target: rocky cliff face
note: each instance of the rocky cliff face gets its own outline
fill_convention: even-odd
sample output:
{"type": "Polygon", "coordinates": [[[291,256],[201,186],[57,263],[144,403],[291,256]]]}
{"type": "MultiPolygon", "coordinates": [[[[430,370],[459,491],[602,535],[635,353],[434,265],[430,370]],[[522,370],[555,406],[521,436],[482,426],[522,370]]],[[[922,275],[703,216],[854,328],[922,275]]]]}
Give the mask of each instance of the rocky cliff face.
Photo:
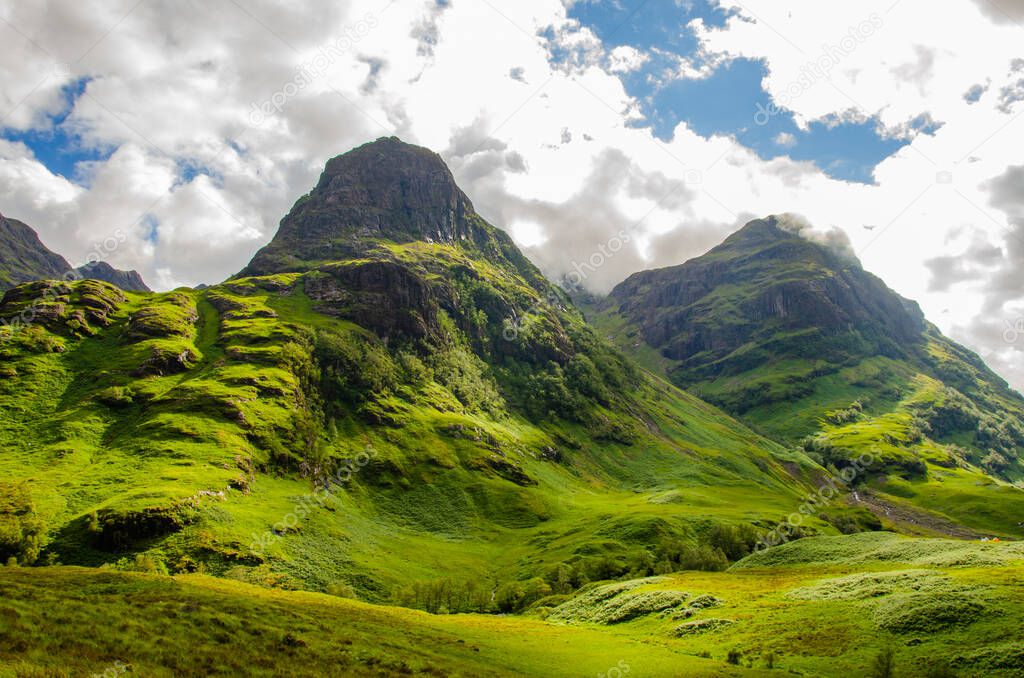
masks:
{"type": "Polygon", "coordinates": [[[95,262],[78,267],[75,271],[80,278],[107,282],[125,291],[147,292],[151,291],[137,271],[124,271],[113,268],[105,262],[95,262]]]}
{"type": "Polygon", "coordinates": [[[59,279],[70,271],[71,267],[63,258],[45,247],[34,230],[18,220],[6,218],[0,213],[0,291],[28,281],[44,279],[59,279]]]}
{"type": "Polygon", "coordinates": [[[28,282],[40,280],[69,280],[81,279],[98,280],[110,283],[126,291],[151,291],[136,271],[123,271],[115,269],[105,262],[94,262],[74,269],[64,258],[48,249],[40,240],[36,232],[29,226],[17,220],[3,217],[0,213],[0,291],[28,282]]]}
{"type": "Polygon", "coordinates": [[[430,243],[448,244],[487,241],[493,236],[482,228],[469,199],[458,187],[449,169],[437,154],[391,137],[379,139],[330,160],[313,191],[299,200],[283,220],[273,241],[259,252],[241,275],[255,275],[288,270],[305,270],[315,263],[349,258],[360,254],[381,238],[401,243],[420,240],[430,243]]]}
{"type": "Polygon", "coordinates": [[[479,217],[440,156],[427,149],[402,142],[396,138],[381,138],[330,160],[312,192],[295,203],[274,238],[237,277],[262,276],[303,271],[303,289],[319,312],[357,322],[390,342],[445,342],[445,321],[452,320],[480,354],[495,357],[517,357],[532,363],[552,361],[563,365],[576,353],[566,327],[577,319],[558,318],[557,311],[566,311],[570,302],[522,254],[508,236],[479,217]],[[519,332],[515,324],[532,315],[538,331],[519,332]],[[505,339],[506,329],[516,336],[516,342],[505,339]]]}
{"type": "Polygon", "coordinates": [[[783,228],[775,217],[751,222],[709,253],[678,266],[635,274],[614,289],[608,301],[639,328],[646,342],[700,377],[750,368],[750,355],[729,357],[748,342],[771,342],[781,334],[802,335],[802,340],[789,346],[775,340],[772,359],[792,353],[799,357],[821,344],[820,349],[835,355],[838,335],[849,335],[863,352],[904,357],[909,346],[921,342],[926,323],[918,305],[897,295],[878,278],[863,270],[856,261],[783,228]]]}

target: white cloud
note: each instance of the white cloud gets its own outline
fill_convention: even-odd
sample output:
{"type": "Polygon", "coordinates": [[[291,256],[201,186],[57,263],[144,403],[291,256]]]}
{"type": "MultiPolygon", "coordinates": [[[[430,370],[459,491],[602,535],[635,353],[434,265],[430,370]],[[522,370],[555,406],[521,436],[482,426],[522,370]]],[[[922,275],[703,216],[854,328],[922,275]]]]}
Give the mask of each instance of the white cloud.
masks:
{"type": "Polygon", "coordinates": [[[779,146],[786,148],[792,147],[796,145],[797,141],[796,137],[792,133],[784,132],[780,132],[774,139],[774,143],[779,146]]]}
{"type": "Polygon", "coordinates": [[[623,45],[616,47],[609,52],[609,63],[608,70],[613,73],[625,73],[637,71],[645,65],[649,60],[649,56],[632,47],[623,45]]]}
{"type": "Polygon", "coordinates": [[[810,163],[783,156],[766,162],[725,135],[705,139],[681,124],[668,143],[637,127],[639,103],[627,94],[619,75],[635,70],[646,56],[633,48],[606,50],[594,33],[568,20],[560,0],[525,0],[517,3],[320,1],[296,5],[278,0],[170,5],[158,2],[55,0],[44,4],[0,0],[0,12],[21,34],[0,23],[0,113],[15,130],[39,126],[61,109],[60,87],[78,78],[90,78],[66,124],[86,148],[114,149],[110,157],[85,168],[82,186],[53,175],[21,144],[0,142],[0,211],[36,226],[47,243],[72,260],[118,227],[130,234],[110,263],[140,270],[151,284],[162,287],[219,280],[235,272],[268,239],[293,201],[310,189],[327,158],[378,136],[393,134],[442,151],[483,216],[519,235],[549,275],[565,274],[625,228],[631,241],[587,280],[596,290],[605,290],[639,267],[672,264],[701,253],[750,216],[799,211],[820,229],[843,228],[868,267],[905,295],[919,299],[932,320],[992,358],[1015,384],[1024,386],[1024,353],[1008,349],[997,330],[1024,307],[1004,273],[1013,265],[1008,211],[990,202],[995,180],[1020,161],[1024,123],[1014,117],[1024,104],[1010,101],[1019,78],[1010,65],[1021,54],[1017,26],[995,20],[971,0],[952,0],[939,13],[925,0],[854,3],[720,1],[737,13],[722,30],[694,24],[701,42],[699,58],[658,77],[705,77],[714,65],[739,56],[763,60],[769,72],[764,84],[776,99],[786,96],[799,122],[876,115],[891,134],[911,135],[912,144],[878,166],[873,186],[831,180],[810,163]],[[945,269],[934,261],[965,251],[989,257],[965,267],[945,269]],[[907,123],[924,115],[943,125],[933,136],[912,134],[907,123]],[[253,107],[276,101],[281,108],[253,127],[253,107]],[[570,52],[568,62],[553,67],[550,57],[553,48],[570,52]],[[976,310],[984,308],[990,322],[983,332],[976,310]],[[934,270],[950,272],[941,285],[932,283],[934,270]],[[537,34],[550,26],[551,42],[537,34]]]}

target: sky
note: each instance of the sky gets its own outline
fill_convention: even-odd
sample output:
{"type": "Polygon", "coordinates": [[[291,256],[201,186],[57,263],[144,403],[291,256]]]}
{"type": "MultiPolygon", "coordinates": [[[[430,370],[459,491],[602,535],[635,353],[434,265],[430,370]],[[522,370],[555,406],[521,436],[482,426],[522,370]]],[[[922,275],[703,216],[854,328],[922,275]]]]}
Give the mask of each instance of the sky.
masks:
{"type": "Polygon", "coordinates": [[[600,295],[637,270],[680,263],[709,249],[752,218],[784,212],[802,215],[819,231],[842,231],[866,268],[911,299],[947,334],[977,351],[1019,390],[1024,383],[1024,0],[864,0],[856,3],[819,0],[338,0],[133,0],[20,2],[0,0],[0,212],[34,226],[48,246],[76,265],[97,254],[118,268],[135,269],[156,289],[216,282],[236,273],[270,237],[294,201],[312,188],[327,159],[375,138],[394,135],[439,151],[483,217],[509,232],[546,274],[559,279],[623,234],[629,242],[583,280],[600,295]]]}

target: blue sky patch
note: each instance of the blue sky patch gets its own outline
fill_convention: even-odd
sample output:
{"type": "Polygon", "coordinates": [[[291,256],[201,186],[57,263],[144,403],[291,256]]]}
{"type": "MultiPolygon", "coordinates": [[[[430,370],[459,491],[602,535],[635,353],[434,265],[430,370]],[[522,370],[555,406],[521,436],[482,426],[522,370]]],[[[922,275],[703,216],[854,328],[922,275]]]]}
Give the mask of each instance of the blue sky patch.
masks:
{"type": "MultiPolygon", "coordinates": [[[[872,184],[874,167],[910,142],[907,137],[882,134],[877,118],[855,121],[818,121],[801,130],[790,110],[774,106],[762,83],[767,73],[763,61],[740,58],[724,62],[710,75],[701,79],[667,77],[679,57],[691,59],[700,67],[697,38],[685,24],[699,17],[709,26],[722,27],[729,15],[706,0],[619,0],[615,2],[577,1],[568,14],[601,38],[607,51],[626,44],[648,55],[648,60],[639,70],[620,75],[627,92],[638,100],[643,118],[632,125],[651,128],[656,137],[668,141],[681,121],[702,136],[729,135],[764,159],[787,156],[795,160],[810,161],[832,178],[872,184]]],[[[906,133],[933,133],[939,126],[924,115],[907,125],[906,133]]],[[[552,58],[561,61],[571,56],[555,53],[552,58]]],[[[825,81],[816,86],[829,86],[825,81]]]]}
{"type": "Polygon", "coordinates": [[[36,158],[52,172],[72,181],[81,181],[82,177],[75,170],[80,162],[101,161],[105,160],[114,152],[112,148],[103,149],[83,147],[81,140],[65,123],[77,100],[82,96],[89,81],[89,78],[81,78],[63,87],[61,91],[64,103],[59,113],[50,117],[48,126],[25,131],[6,129],[0,130],[0,136],[9,141],[23,143],[32,151],[36,158]]]}

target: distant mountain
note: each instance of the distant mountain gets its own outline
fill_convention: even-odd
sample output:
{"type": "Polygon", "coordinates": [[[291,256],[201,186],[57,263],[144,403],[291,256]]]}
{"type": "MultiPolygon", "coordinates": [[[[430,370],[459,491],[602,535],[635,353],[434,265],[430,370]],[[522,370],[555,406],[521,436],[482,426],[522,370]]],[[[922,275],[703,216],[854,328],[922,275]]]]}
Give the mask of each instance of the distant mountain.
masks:
{"type": "MultiPolygon", "coordinates": [[[[976,354],[950,340],[925,319],[918,305],[896,294],[877,277],[865,271],[841,239],[810,235],[786,216],[752,221],[707,253],[678,266],[633,274],[593,307],[592,317],[617,344],[667,375],[676,384],[744,419],[758,430],[789,444],[799,444],[823,463],[842,465],[861,452],[873,451],[884,463],[874,471],[889,480],[938,477],[949,467],[1015,481],[1024,477],[1024,399],[986,366],[976,354]]],[[[951,501],[941,508],[956,512],[965,508],[951,501]]]]}
{"type": "Polygon", "coordinates": [[[41,279],[59,279],[69,272],[72,266],[65,260],[45,247],[34,230],[24,223],[14,219],[7,218],[0,214],[0,292],[21,283],[41,279]]]}
{"type": "Polygon", "coordinates": [[[126,291],[151,291],[136,271],[123,271],[115,269],[105,262],[90,263],[74,269],[64,258],[48,249],[40,240],[37,233],[29,226],[15,219],[6,218],[0,213],[0,292],[25,282],[40,280],[66,280],[82,278],[108,282],[126,291]]]}
{"type": "Polygon", "coordinates": [[[86,279],[98,280],[110,283],[126,291],[147,292],[151,291],[137,271],[124,271],[113,268],[108,263],[100,261],[83,265],[75,270],[79,277],[86,279]]]}

